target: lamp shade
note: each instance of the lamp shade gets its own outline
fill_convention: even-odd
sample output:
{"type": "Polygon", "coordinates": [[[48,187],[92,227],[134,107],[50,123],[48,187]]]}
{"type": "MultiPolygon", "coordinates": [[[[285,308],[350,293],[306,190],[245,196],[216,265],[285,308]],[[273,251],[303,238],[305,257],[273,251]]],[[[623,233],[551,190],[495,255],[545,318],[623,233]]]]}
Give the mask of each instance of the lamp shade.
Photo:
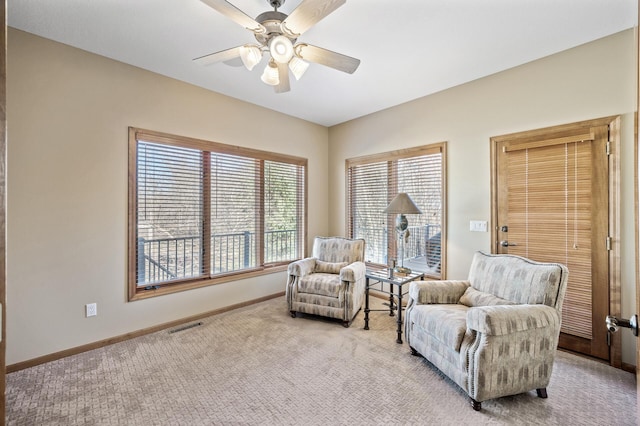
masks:
{"type": "Polygon", "coordinates": [[[262,81],[267,84],[272,86],[276,86],[280,83],[279,79],[279,75],[277,66],[272,59],[267,65],[261,77],[262,81]]]}
{"type": "Polygon", "coordinates": [[[306,71],[310,64],[295,56],[293,56],[289,63],[289,67],[292,72],[298,81],[306,71]]]}
{"type": "Polygon", "coordinates": [[[241,47],[240,48],[240,53],[241,59],[245,67],[250,71],[259,63],[262,57],[262,52],[257,46],[253,45],[246,45],[241,47]]]}
{"type": "Polygon", "coordinates": [[[398,193],[391,202],[384,210],[384,213],[391,214],[421,214],[422,212],[409,196],[407,193],[398,193]]]}

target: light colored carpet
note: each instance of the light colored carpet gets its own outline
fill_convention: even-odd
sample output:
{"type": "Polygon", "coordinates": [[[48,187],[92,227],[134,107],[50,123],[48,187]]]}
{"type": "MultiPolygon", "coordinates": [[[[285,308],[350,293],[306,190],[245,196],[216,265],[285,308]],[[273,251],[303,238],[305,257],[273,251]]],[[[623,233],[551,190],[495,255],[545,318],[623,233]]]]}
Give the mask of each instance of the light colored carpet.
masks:
{"type": "Polygon", "coordinates": [[[8,425],[293,425],[457,424],[636,425],[636,396],[634,375],[597,362],[558,351],[548,399],[539,399],[533,392],[484,402],[482,412],[473,411],[465,394],[422,358],[411,356],[407,345],[395,343],[395,319],[384,312],[371,313],[370,331],[363,330],[363,312],[359,314],[348,330],[338,322],[307,316],[294,319],[289,316],[283,297],[204,319],[203,325],[173,334],[163,331],[7,375],[7,406],[6,421],[8,425]]]}

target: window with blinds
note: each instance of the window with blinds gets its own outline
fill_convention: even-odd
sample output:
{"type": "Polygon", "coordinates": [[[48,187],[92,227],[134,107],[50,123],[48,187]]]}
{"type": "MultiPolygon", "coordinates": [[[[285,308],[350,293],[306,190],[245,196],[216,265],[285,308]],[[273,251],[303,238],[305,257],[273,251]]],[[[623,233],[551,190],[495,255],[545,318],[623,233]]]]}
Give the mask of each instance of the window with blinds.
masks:
{"type": "Polygon", "coordinates": [[[130,299],[180,290],[240,278],[245,274],[253,274],[279,267],[283,268],[291,261],[302,258],[306,231],[305,216],[306,159],[185,138],[137,129],[130,129],[129,288],[130,299]]]}
{"type": "Polygon", "coordinates": [[[304,193],[300,189],[304,187],[304,170],[296,165],[272,161],[266,161],[264,171],[265,192],[264,197],[264,205],[265,239],[263,243],[265,253],[264,260],[267,264],[291,261],[291,251],[302,254],[305,241],[299,237],[304,234],[299,226],[304,223],[303,218],[304,193]]]}
{"type": "Polygon", "coordinates": [[[392,259],[398,261],[404,257],[404,265],[414,270],[426,272],[429,276],[440,277],[444,261],[445,228],[443,223],[445,203],[445,163],[446,143],[441,143],[416,148],[357,158],[347,160],[347,214],[348,234],[353,238],[363,238],[366,242],[365,260],[370,264],[388,265],[392,259]],[[406,192],[423,212],[419,215],[407,215],[409,223],[409,236],[404,245],[404,256],[395,229],[395,216],[385,214],[384,209],[399,192],[406,192]]]}
{"type": "Polygon", "coordinates": [[[205,272],[201,256],[203,244],[202,226],[203,210],[202,184],[203,180],[203,157],[201,151],[146,142],[139,142],[137,146],[137,224],[136,247],[137,267],[136,280],[138,285],[198,277],[202,276],[205,272]]]}
{"type": "Polygon", "coordinates": [[[258,260],[256,249],[257,234],[260,226],[260,161],[249,157],[211,153],[211,219],[212,265],[214,274],[231,272],[256,267],[258,260]]]}

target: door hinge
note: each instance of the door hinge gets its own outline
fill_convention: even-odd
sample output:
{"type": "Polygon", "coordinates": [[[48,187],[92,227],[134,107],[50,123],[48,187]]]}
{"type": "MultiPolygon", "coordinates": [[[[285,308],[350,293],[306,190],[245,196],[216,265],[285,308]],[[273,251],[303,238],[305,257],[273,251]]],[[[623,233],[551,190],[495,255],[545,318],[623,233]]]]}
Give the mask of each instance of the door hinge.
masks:
{"type": "Polygon", "coordinates": [[[606,154],[608,157],[611,153],[611,142],[607,141],[606,144],[605,148],[606,152],[606,154]]]}
{"type": "Polygon", "coordinates": [[[609,237],[606,237],[606,249],[607,251],[611,251],[612,241],[611,237],[607,236],[609,237]]]}

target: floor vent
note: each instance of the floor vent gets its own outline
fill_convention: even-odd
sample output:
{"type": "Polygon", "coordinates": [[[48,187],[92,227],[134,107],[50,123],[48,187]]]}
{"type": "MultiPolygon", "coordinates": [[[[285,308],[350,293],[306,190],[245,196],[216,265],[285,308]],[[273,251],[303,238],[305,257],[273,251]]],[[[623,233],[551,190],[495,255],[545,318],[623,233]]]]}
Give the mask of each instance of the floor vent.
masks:
{"type": "Polygon", "coordinates": [[[169,334],[171,334],[189,329],[199,326],[200,326],[204,323],[200,322],[196,322],[198,323],[195,323],[183,326],[169,331],[169,334]]]}

